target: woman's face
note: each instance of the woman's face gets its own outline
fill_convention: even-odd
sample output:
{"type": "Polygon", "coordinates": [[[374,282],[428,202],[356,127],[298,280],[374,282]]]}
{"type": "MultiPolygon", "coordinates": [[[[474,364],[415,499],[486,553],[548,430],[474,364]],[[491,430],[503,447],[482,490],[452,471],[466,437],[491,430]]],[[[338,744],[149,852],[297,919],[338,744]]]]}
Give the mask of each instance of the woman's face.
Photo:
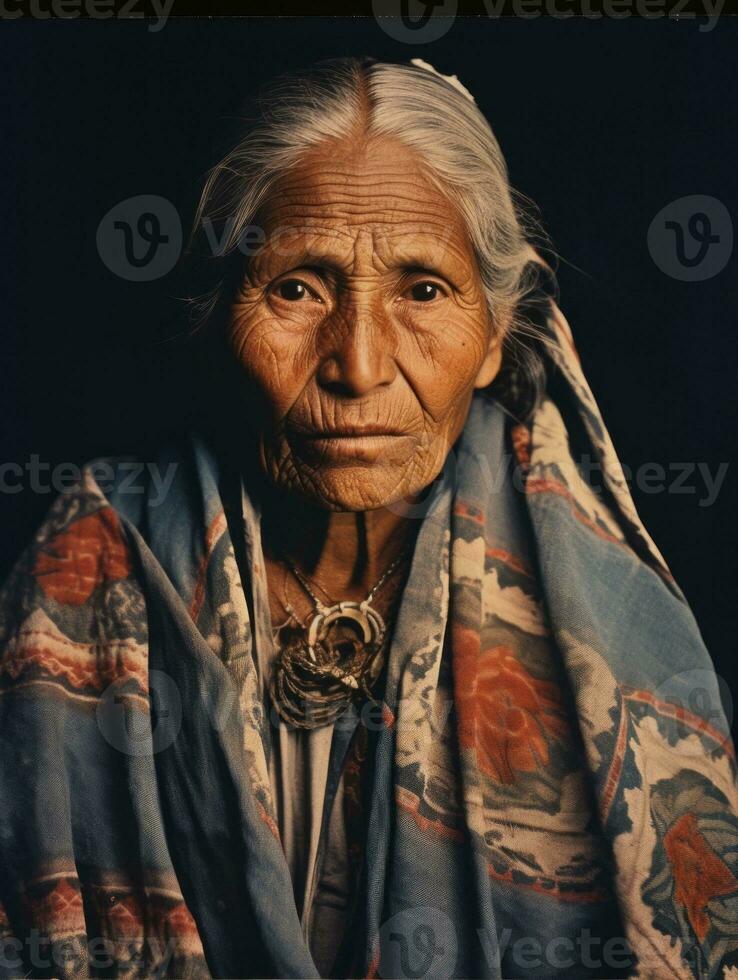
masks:
{"type": "Polygon", "coordinates": [[[417,495],[435,479],[464,425],[474,388],[488,385],[499,368],[500,345],[493,333],[473,252],[464,224],[449,202],[426,177],[413,153],[391,140],[373,140],[359,146],[336,142],[321,146],[278,183],[257,220],[264,242],[252,259],[228,315],[228,345],[243,372],[244,396],[259,438],[261,465],[272,482],[327,509],[356,511],[373,509],[417,495]]]}

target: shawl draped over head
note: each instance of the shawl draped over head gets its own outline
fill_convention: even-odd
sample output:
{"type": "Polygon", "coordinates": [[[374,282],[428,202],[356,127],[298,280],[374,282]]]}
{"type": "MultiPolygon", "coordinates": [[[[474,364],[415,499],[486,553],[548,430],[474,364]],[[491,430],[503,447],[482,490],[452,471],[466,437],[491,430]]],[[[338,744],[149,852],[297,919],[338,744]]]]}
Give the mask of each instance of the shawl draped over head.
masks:
{"type": "MultiPolygon", "coordinates": [[[[488,392],[475,394],[462,436],[416,515],[421,522],[377,700],[337,765],[346,766],[346,812],[360,894],[350,932],[358,977],[738,977],[738,837],[734,754],[714,672],[692,614],[634,509],[620,465],[578,361],[568,326],[551,299],[542,318],[549,388],[529,424],[514,420],[488,392]],[[601,468],[596,487],[577,462],[585,453],[601,468]]],[[[4,586],[0,618],[0,793],[0,974],[6,976],[318,977],[296,908],[269,787],[270,705],[259,698],[254,648],[265,639],[267,592],[257,507],[234,506],[229,471],[206,438],[193,436],[161,453],[160,473],[175,463],[173,482],[165,495],[119,460],[88,465],[75,491],[62,494],[4,586]]]]}

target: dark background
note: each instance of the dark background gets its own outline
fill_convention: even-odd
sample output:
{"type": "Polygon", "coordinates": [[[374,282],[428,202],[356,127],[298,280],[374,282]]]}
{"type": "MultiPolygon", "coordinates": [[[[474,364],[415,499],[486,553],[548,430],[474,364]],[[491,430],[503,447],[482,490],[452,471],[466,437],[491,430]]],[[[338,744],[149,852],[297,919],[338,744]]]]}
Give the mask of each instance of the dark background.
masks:
{"type": "MultiPolygon", "coordinates": [[[[738,411],[735,386],[738,251],[720,274],[704,282],[685,283],[667,277],[652,261],[645,238],[652,219],[669,201],[691,194],[713,195],[738,219],[735,106],[738,95],[738,19],[724,19],[710,32],[699,32],[699,21],[457,19],[445,37],[428,46],[393,42],[371,18],[248,19],[172,19],[155,35],[140,21],[17,21],[1,24],[2,94],[3,373],[0,394],[4,434],[0,460],[26,463],[33,452],[50,465],[118,452],[144,452],[193,409],[180,351],[164,339],[176,329],[173,277],[138,284],[117,277],[103,265],[96,248],[96,228],[117,201],[139,194],[163,194],[188,218],[226,117],[234,112],[254,85],[276,73],[321,57],[362,53],[393,60],[423,57],[442,71],[459,75],[488,117],[506,155],[513,185],[535,201],[561,259],[561,306],[571,323],[585,369],[622,461],[635,469],[645,462],[731,464],[715,505],[701,508],[702,482],[694,495],[633,491],[636,505],[693,607],[719,671],[736,691],[736,475],[733,458],[738,411]]],[[[0,561],[4,575],[50,504],[51,496],[28,491],[0,495],[3,540],[0,561]]]]}

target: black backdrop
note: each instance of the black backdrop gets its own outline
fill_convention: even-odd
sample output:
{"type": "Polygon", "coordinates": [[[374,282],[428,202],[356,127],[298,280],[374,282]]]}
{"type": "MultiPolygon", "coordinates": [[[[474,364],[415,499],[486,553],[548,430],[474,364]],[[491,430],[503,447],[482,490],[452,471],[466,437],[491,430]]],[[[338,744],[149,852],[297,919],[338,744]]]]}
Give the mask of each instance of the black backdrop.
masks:
{"type": "MultiPolygon", "coordinates": [[[[96,247],[96,229],[103,215],[118,201],[139,194],[161,194],[188,216],[222,125],[253,85],[279,71],[322,57],[360,52],[394,60],[421,56],[445,72],[458,73],[490,120],[505,153],[514,186],[535,201],[561,259],[562,307],[573,327],[582,359],[621,459],[635,470],[645,462],[731,464],[715,504],[699,506],[707,491],[694,475],[695,494],[650,493],[633,486],[636,505],[695,611],[719,671],[736,690],[738,668],[733,667],[736,626],[736,473],[732,464],[737,420],[734,331],[738,317],[738,250],[721,273],[703,282],[682,282],[665,275],[650,257],[646,235],[652,219],[670,201],[693,193],[714,196],[738,219],[735,106],[738,95],[738,20],[723,20],[710,31],[698,31],[699,21],[458,19],[443,38],[427,46],[396,43],[371,19],[172,19],[156,34],[139,21],[17,21],[1,25],[0,49],[4,70],[2,105],[3,371],[0,392],[4,437],[0,460],[26,464],[33,454],[52,465],[110,453],[143,451],[193,409],[171,344],[161,343],[173,327],[172,278],[137,284],[117,277],[103,265],[96,247]]],[[[21,493],[1,493],[4,575],[52,499],[27,488],[21,493]]]]}

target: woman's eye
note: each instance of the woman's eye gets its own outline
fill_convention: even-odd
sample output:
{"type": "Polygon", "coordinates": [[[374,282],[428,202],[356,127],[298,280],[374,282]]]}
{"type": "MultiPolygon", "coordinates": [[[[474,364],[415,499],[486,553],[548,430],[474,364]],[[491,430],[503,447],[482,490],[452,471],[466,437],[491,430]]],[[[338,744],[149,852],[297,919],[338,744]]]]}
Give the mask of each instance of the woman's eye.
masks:
{"type": "Polygon", "coordinates": [[[283,281],[277,285],[276,290],[277,295],[281,298],[290,301],[300,301],[311,298],[316,299],[318,298],[308,286],[300,280],[296,279],[289,279],[283,281]]]}
{"type": "Polygon", "coordinates": [[[429,281],[425,281],[414,284],[409,290],[411,297],[414,301],[425,302],[431,301],[437,298],[440,294],[440,289],[438,285],[429,281]]]}

